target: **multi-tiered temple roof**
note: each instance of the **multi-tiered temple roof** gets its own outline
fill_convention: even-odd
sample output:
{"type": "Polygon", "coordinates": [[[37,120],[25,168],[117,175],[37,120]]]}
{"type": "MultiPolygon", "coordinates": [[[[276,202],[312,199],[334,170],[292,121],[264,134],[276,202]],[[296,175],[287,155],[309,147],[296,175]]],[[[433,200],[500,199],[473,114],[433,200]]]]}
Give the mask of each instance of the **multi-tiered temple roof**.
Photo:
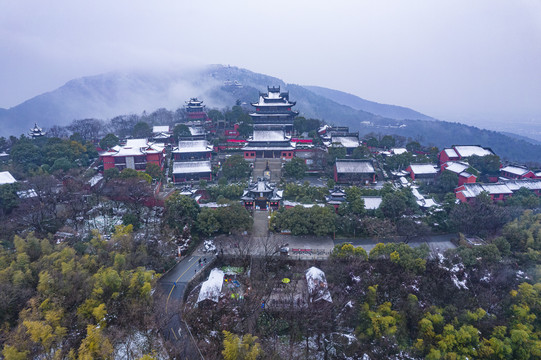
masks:
{"type": "Polygon", "coordinates": [[[292,128],[294,118],[298,115],[298,111],[291,110],[296,103],[289,100],[289,92],[280,92],[280,86],[276,87],[268,87],[268,93],[259,93],[259,102],[250,104],[255,107],[255,112],[250,113],[254,123],[254,126],[263,125],[282,125],[289,132],[292,128]]]}
{"type": "Polygon", "coordinates": [[[189,120],[203,120],[201,121],[207,120],[207,115],[204,108],[203,101],[196,98],[192,98],[188,101],[186,101],[185,109],[189,120]]]}
{"type": "Polygon", "coordinates": [[[38,127],[36,122],[34,128],[31,128],[28,134],[31,138],[36,138],[44,136],[47,133],[43,132],[42,128],[38,127]]]}

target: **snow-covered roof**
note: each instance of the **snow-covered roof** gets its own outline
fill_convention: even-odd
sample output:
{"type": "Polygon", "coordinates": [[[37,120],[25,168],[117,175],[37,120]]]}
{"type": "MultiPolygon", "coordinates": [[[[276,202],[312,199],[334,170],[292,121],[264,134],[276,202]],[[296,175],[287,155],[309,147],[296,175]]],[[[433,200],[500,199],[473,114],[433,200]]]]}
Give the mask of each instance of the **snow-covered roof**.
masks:
{"type": "Polygon", "coordinates": [[[315,206],[321,207],[325,207],[325,204],[305,204],[297,202],[285,200],[282,201],[284,202],[282,202],[284,206],[289,206],[293,207],[297,206],[301,206],[305,208],[311,208],[315,206]]]}
{"type": "Polygon", "coordinates": [[[134,156],[150,154],[163,152],[164,146],[160,144],[150,142],[146,139],[128,139],[124,146],[115,146],[109,151],[102,153],[102,155],[117,156],[134,156]]]}
{"type": "Polygon", "coordinates": [[[507,180],[503,183],[512,191],[516,191],[523,187],[533,191],[534,190],[541,190],[541,179],[522,179],[518,180],[507,180]]]}
{"type": "Polygon", "coordinates": [[[95,175],[88,181],[88,184],[92,187],[93,187],[97,184],[103,179],[103,175],[99,173],[95,175]]]}
{"type": "Polygon", "coordinates": [[[295,103],[290,102],[284,98],[283,100],[280,96],[280,93],[276,93],[272,92],[267,96],[260,96],[258,102],[256,103],[252,103],[253,106],[261,107],[270,106],[268,107],[277,106],[290,106],[290,107],[295,105],[295,103]],[[266,100],[279,100],[281,99],[283,101],[275,102],[266,102],[266,100]]]}
{"type": "Polygon", "coordinates": [[[283,130],[254,130],[252,140],[255,141],[283,141],[288,139],[285,135],[283,130]]]}
{"type": "Polygon", "coordinates": [[[17,191],[18,198],[24,199],[33,198],[38,196],[36,191],[34,189],[30,189],[26,190],[17,191]]]}
{"type": "Polygon", "coordinates": [[[207,140],[183,140],[178,142],[178,147],[172,152],[177,153],[182,153],[203,152],[208,152],[212,151],[212,149],[208,144],[207,140]]]}
{"type": "Polygon", "coordinates": [[[499,170],[502,172],[507,172],[516,175],[521,176],[526,174],[531,171],[528,168],[519,166],[509,165],[499,170]]]}
{"type": "Polygon", "coordinates": [[[168,139],[172,136],[166,133],[158,133],[153,136],[153,139],[168,139]]]}
{"type": "Polygon", "coordinates": [[[205,130],[201,127],[197,127],[191,126],[189,127],[188,127],[190,132],[192,136],[203,135],[205,134],[205,130]]]}
{"type": "Polygon", "coordinates": [[[439,206],[432,198],[428,198],[427,200],[426,198],[420,203],[420,205],[418,201],[418,205],[425,208],[429,208],[435,206],[439,206]]]}
{"type": "Polygon", "coordinates": [[[336,165],[337,173],[374,173],[375,171],[373,165],[371,161],[363,160],[357,160],[353,161],[349,160],[337,160],[336,165]]]}
{"type": "Polygon", "coordinates": [[[9,184],[11,184],[17,182],[17,180],[13,177],[9,171],[2,171],[4,172],[0,172],[0,185],[9,184]]]}
{"type": "Polygon", "coordinates": [[[255,183],[253,183],[249,186],[248,191],[252,192],[263,193],[273,192],[275,189],[275,185],[264,180],[259,180],[255,183]]]}
{"type": "Polygon", "coordinates": [[[218,303],[223,283],[224,276],[224,272],[217,268],[213,268],[210,273],[208,280],[202,283],[197,302],[198,303],[204,300],[210,300],[218,303]]]}
{"type": "Polygon", "coordinates": [[[249,151],[254,150],[252,151],[262,150],[260,151],[269,150],[274,150],[279,151],[277,150],[284,151],[290,151],[295,149],[294,142],[293,144],[289,144],[284,146],[264,146],[248,145],[242,148],[242,150],[249,151]]]}
{"type": "Polygon", "coordinates": [[[229,203],[225,204],[219,204],[215,202],[211,202],[209,203],[199,204],[199,207],[203,208],[204,207],[208,208],[212,208],[229,207],[230,205],[229,203]]]}
{"type": "Polygon", "coordinates": [[[258,180],[257,182],[249,185],[248,189],[245,189],[241,198],[241,200],[247,201],[252,200],[259,197],[263,194],[263,196],[267,196],[268,200],[279,201],[283,198],[283,190],[277,190],[275,184],[267,182],[266,180],[258,180]]]}
{"type": "Polygon", "coordinates": [[[382,202],[382,197],[376,196],[363,196],[361,197],[364,201],[365,209],[371,210],[375,210],[378,209],[382,202]]]}
{"type": "Polygon", "coordinates": [[[409,175],[409,172],[404,170],[398,170],[400,171],[395,170],[391,170],[390,172],[393,176],[400,177],[401,177],[409,175]]]}
{"type": "Polygon", "coordinates": [[[453,148],[447,148],[443,150],[449,158],[458,158],[459,156],[453,148]]]}
{"type": "Polygon", "coordinates": [[[390,152],[396,155],[399,155],[407,152],[407,149],[405,148],[393,148],[389,151],[392,151],[390,152]]]}
{"type": "Polygon", "coordinates": [[[459,174],[461,173],[470,167],[469,164],[462,162],[448,161],[450,162],[447,162],[443,165],[445,169],[446,170],[459,174]]]}
{"type": "MultiPolygon", "coordinates": [[[[252,113],[248,114],[252,117],[272,118],[286,117],[287,118],[291,116],[292,115],[288,112],[283,112],[281,113],[252,113]]],[[[291,112],[297,113],[299,113],[295,111],[293,111],[291,112]]]]}
{"type": "Polygon", "coordinates": [[[492,184],[470,183],[466,183],[461,191],[466,198],[472,198],[477,196],[483,192],[487,192],[492,195],[495,194],[512,194],[511,189],[505,184],[498,183],[492,184]]]}
{"type": "Polygon", "coordinates": [[[403,176],[399,177],[399,180],[402,186],[409,186],[410,184],[408,180],[403,176]]]}
{"type": "Polygon", "coordinates": [[[173,162],[173,174],[199,173],[206,172],[211,172],[211,161],[191,161],[189,162],[173,162]]]}
{"type": "Polygon", "coordinates": [[[327,131],[327,129],[331,128],[329,127],[331,126],[326,124],[324,125],[318,129],[318,133],[323,133],[327,131]]]}
{"type": "Polygon", "coordinates": [[[465,171],[464,171],[460,173],[459,174],[460,177],[468,178],[473,176],[473,177],[477,178],[477,176],[465,171]]]}
{"type": "Polygon", "coordinates": [[[149,145],[149,143],[147,139],[143,138],[140,138],[136,139],[127,139],[125,147],[145,147],[149,145]]]}
{"type": "Polygon", "coordinates": [[[415,186],[411,188],[412,192],[412,193],[416,199],[416,202],[420,207],[425,208],[429,208],[433,206],[440,206],[431,198],[425,198],[418,190],[418,188],[419,187],[415,186]]]}
{"type": "Polygon", "coordinates": [[[438,170],[436,166],[431,164],[411,164],[410,167],[412,172],[417,175],[424,174],[437,174],[438,170]]]}
{"type": "Polygon", "coordinates": [[[268,93],[260,97],[264,97],[268,99],[279,99],[281,98],[279,89],[278,91],[273,91],[269,90],[268,93]]]}
{"type": "Polygon", "coordinates": [[[413,186],[411,189],[412,193],[417,200],[423,200],[424,198],[424,196],[420,194],[420,193],[417,186],[413,186]]]}
{"type": "Polygon", "coordinates": [[[469,157],[474,155],[479,156],[493,155],[493,152],[491,150],[484,148],[480,146],[473,145],[469,145],[465,146],[462,145],[458,146],[454,146],[455,151],[461,156],[459,157],[469,157]]]}
{"type": "Polygon", "coordinates": [[[168,133],[169,131],[169,126],[167,125],[165,126],[153,126],[153,133],[168,133]]]}
{"type": "Polygon", "coordinates": [[[355,148],[359,146],[360,144],[358,137],[359,136],[332,136],[331,139],[331,143],[341,143],[341,145],[347,148],[355,148]]]}
{"type": "Polygon", "coordinates": [[[334,188],[330,191],[330,195],[335,197],[337,196],[342,197],[346,196],[346,195],[345,191],[340,188],[334,188]]]}
{"type": "Polygon", "coordinates": [[[315,302],[320,300],[324,300],[328,302],[332,302],[331,294],[328,289],[328,285],[326,280],[325,273],[321,270],[315,267],[310,267],[306,272],[306,277],[308,290],[310,298],[310,302],[315,302]]]}

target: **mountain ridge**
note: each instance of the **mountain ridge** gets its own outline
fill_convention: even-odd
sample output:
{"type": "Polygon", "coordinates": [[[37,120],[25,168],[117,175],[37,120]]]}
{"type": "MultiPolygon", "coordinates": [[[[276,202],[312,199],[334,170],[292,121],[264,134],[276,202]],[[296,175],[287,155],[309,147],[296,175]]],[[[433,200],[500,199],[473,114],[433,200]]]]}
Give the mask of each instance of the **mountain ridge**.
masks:
{"type": "Polygon", "coordinates": [[[330,99],[340,104],[345,105],[357,110],[360,110],[384,117],[400,120],[416,119],[419,120],[436,120],[436,119],[406,107],[396,105],[386,104],[370,101],[349,93],[338,90],[326,88],[318,86],[309,86],[303,85],[303,87],[317,94],[330,99]]]}
{"type": "Polygon", "coordinates": [[[267,86],[279,86],[290,92],[292,100],[297,102],[296,109],[300,111],[301,116],[321,119],[331,124],[349,126],[352,131],[359,131],[363,134],[371,132],[383,134],[391,133],[414,139],[419,138],[440,148],[460,143],[466,140],[502,150],[501,157],[517,161],[539,161],[541,157],[541,145],[537,145],[492,131],[480,129],[461,124],[439,121],[411,109],[393,105],[379,104],[340,91],[319,87],[307,86],[289,84],[278,78],[235,67],[216,65],[211,65],[200,68],[181,69],[170,72],[164,71],[114,72],[73,79],[57,89],[34,97],[10,109],[0,109],[0,137],[24,133],[37,122],[39,126],[45,129],[54,125],[67,125],[75,119],[92,118],[109,119],[119,115],[148,113],[160,108],[175,109],[181,107],[190,97],[198,97],[204,101],[208,108],[221,108],[230,107],[238,100],[248,103],[256,101],[260,91],[266,91],[267,86]],[[375,114],[358,108],[363,104],[380,114],[375,114]],[[418,120],[403,119],[417,116],[418,120]],[[236,81],[243,86],[231,85],[236,81]],[[501,146],[502,142],[513,146],[501,146]],[[327,98],[322,92],[330,94],[327,98]],[[384,114],[396,116],[391,118],[384,114]]]}

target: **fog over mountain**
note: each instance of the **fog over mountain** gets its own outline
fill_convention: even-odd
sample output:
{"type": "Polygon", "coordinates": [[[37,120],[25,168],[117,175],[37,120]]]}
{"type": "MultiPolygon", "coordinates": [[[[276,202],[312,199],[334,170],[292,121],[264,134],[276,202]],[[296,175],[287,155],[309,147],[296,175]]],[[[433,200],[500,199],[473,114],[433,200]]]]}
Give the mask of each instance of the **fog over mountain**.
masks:
{"type": "Polygon", "coordinates": [[[308,87],[289,85],[277,78],[234,67],[214,65],[198,68],[192,67],[171,71],[148,71],[114,72],[74,79],[57,89],[37,96],[9,109],[0,109],[1,135],[5,136],[23,133],[36,122],[42,127],[46,128],[55,125],[68,125],[73,119],[90,118],[108,119],[118,115],[133,113],[151,112],[159,108],[175,109],[182,106],[189,97],[198,97],[204,100],[207,106],[213,108],[222,108],[233,105],[237,99],[256,100],[259,91],[265,91],[268,85],[277,85],[292,92],[292,99],[298,103],[297,107],[301,112],[302,116],[320,118],[330,122],[347,123],[352,126],[360,121],[371,120],[381,116],[399,119],[406,118],[426,119],[428,117],[410,109],[389,105],[373,103],[348,94],[355,105],[335,100],[340,92],[323,88],[313,91],[308,87]],[[223,86],[228,81],[236,81],[242,84],[243,88],[223,86]]]}
{"type": "Polygon", "coordinates": [[[149,113],[161,108],[172,110],[182,107],[188,98],[197,97],[203,100],[207,107],[220,109],[233,106],[238,99],[247,105],[257,99],[259,92],[264,92],[268,86],[279,86],[284,90],[290,91],[291,100],[296,101],[296,108],[303,117],[321,119],[331,124],[349,126],[351,131],[358,131],[362,134],[370,133],[399,135],[439,147],[450,146],[456,144],[478,144],[491,147],[503,158],[518,161],[539,161],[541,157],[541,146],[523,136],[511,136],[462,124],[440,121],[408,108],[372,102],[341,91],[312,86],[304,86],[286,83],[280,79],[241,68],[219,65],[188,67],[167,71],[144,71],[114,72],[75,79],[55,90],[32,98],[10,109],[0,109],[0,136],[18,135],[26,132],[35,123],[46,129],[54,125],[67,125],[75,119],[96,118],[107,120],[119,115],[149,113]]]}

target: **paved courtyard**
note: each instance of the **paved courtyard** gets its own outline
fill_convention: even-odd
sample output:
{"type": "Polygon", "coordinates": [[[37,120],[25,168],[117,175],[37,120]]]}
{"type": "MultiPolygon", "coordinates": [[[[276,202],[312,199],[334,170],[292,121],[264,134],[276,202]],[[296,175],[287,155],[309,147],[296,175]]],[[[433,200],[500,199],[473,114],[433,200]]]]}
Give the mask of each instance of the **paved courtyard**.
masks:
{"type": "MultiPolygon", "coordinates": [[[[319,237],[315,236],[296,236],[269,232],[269,211],[255,211],[253,228],[251,234],[218,236],[215,241],[218,252],[224,254],[265,256],[276,255],[287,249],[288,257],[296,259],[326,259],[336,244],[349,243],[355,246],[362,246],[368,253],[379,243],[403,242],[401,238],[378,239],[366,238],[340,238],[334,239],[330,236],[319,237]]],[[[426,244],[430,247],[431,251],[440,253],[455,246],[450,240],[457,235],[452,234],[426,236],[418,239],[409,240],[408,245],[415,247],[426,244]]]]}

